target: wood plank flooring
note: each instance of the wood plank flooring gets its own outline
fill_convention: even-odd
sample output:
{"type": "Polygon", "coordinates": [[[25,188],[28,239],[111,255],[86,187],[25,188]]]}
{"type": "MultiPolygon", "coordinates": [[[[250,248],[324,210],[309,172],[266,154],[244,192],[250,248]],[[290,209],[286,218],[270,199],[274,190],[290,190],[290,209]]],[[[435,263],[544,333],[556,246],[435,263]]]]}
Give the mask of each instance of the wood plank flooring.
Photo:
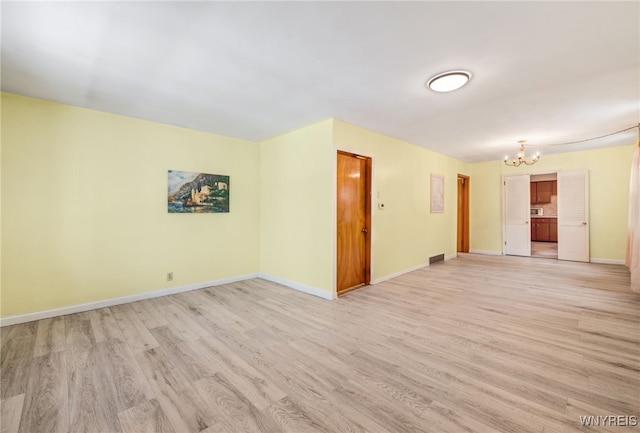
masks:
{"type": "Polygon", "coordinates": [[[531,241],[531,257],[539,257],[557,259],[558,257],[558,242],[551,242],[531,241]]]}
{"type": "Polygon", "coordinates": [[[640,295],[629,292],[629,273],[623,266],[577,263],[534,258],[467,255],[361,289],[330,302],[258,279],[3,328],[1,362],[1,432],[179,432],[227,433],[246,432],[438,432],[510,432],[519,433],[602,432],[639,432],[639,425],[581,427],[580,416],[607,416],[640,417],[640,295]]]}

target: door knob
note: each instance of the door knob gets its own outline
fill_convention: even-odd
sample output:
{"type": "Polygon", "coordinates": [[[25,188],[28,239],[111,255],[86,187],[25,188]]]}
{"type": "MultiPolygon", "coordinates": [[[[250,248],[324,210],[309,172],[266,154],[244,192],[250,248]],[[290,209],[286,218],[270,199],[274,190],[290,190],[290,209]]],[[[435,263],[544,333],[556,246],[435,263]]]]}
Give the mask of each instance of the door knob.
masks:
{"type": "Polygon", "coordinates": [[[365,227],[360,230],[364,233],[367,233],[368,231],[369,230],[365,227]]]}
{"type": "Polygon", "coordinates": [[[587,222],[582,222],[582,225],[587,225],[587,222]]]}

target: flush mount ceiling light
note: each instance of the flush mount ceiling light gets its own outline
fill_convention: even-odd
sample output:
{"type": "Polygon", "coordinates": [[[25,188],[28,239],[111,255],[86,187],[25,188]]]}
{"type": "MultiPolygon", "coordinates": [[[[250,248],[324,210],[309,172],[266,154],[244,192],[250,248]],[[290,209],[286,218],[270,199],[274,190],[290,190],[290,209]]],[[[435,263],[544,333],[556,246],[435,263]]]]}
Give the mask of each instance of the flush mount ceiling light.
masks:
{"type": "Polygon", "coordinates": [[[432,90],[438,92],[448,92],[456,90],[465,85],[471,79],[471,73],[466,71],[449,71],[441,73],[431,78],[427,83],[427,87],[432,90]]]}

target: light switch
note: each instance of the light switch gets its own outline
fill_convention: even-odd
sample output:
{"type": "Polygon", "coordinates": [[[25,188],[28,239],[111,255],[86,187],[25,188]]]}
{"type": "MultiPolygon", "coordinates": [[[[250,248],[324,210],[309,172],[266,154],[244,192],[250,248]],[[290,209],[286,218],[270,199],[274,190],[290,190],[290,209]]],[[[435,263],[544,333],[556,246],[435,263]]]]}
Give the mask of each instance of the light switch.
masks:
{"type": "Polygon", "coordinates": [[[381,194],[379,190],[377,191],[376,192],[377,199],[378,205],[378,210],[383,210],[385,209],[385,205],[384,204],[381,200],[381,194]]]}

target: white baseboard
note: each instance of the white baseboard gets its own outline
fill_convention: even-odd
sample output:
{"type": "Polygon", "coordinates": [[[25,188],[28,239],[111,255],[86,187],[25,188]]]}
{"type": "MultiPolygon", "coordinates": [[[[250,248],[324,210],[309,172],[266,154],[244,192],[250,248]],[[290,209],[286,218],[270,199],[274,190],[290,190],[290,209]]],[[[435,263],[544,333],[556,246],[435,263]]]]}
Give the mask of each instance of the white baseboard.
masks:
{"type": "Polygon", "coordinates": [[[259,273],[257,276],[260,278],[283,285],[296,290],[319,297],[329,300],[333,300],[337,298],[335,293],[324,290],[303,284],[278,277],[269,274],[263,273],[259,273]]]}
{"type": "Polygon", "coordinates": [[[400,276],[405,274],[411,272],[427,267],[430,265],[427,263],[425,263],[393,273],[376,279],[371,281],[372,285],[380,283],[400,276]]]}
{"type": "Polygon", "coordinates": [[[590,258],[590,262],[593,263],[608,264],[623,265],[625,264],[625,260],[620,259],[616,259],[596,258],[590,258]]]}
{"type": "Polygon", "coordinates": [[[503,255],[502,251],[484,250],[475,250],[471,249],[470,248],[469,253],[473,254],[492,255],[503,255]]]}
{"type": "MultiPolygon", "coordinates": [[[[407,273],[422,269],[429,266],[429,262],[422,264],[390,274],[376,279],[371,281],[372,285],[376,284],[398,277],[407,273]]],[[[447,261],[458,257],[458,253],[452,253],[454,254],[445,255],[444,260],[447,261]]]]}
{"type": "Polygon", "coordinates": [[[258,273],[242,275],[180,286],[132,295],[64,307],[5,317],[0,319],[0,327],[23,323],[81,312],[149,299],[205,288],[220,285],[251,279],[259,277],[258,273]]]}

